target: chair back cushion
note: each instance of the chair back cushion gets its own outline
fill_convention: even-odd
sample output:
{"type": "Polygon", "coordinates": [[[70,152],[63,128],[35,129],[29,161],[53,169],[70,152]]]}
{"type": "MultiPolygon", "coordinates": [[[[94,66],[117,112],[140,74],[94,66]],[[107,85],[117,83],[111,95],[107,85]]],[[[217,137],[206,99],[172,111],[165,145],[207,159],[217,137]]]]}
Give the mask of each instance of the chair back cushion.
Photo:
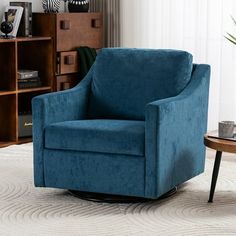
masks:
{"type": "Polygon", "coordinates": [[[150,49],[137,49],[115,48],[107,48],[101,50],[96,59],[94,66],[94,72],[91,87],[91,91],[89,99],[89,103],[88,114],[89,118],[105,118],[124,119],[145,120],[145,107],[147,103],[157,100],[178,95],[186,86],[191,78],[192,64],[192,55],[185,51],[158,49],[160,50],[150,49]]]}

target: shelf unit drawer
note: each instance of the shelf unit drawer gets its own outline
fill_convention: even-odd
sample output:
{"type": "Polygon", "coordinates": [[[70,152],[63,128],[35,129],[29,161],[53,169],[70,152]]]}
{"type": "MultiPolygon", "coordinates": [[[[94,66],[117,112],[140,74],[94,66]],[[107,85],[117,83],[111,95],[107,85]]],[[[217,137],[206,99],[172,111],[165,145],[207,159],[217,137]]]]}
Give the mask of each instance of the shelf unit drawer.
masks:
{"type": "Polygon", "coordinates": [[[64,74],[75,73],[79,72],[78,54],[77,51],[70,51],[68,52],[62,52],[58,53],[59,63],[59,69],[58,74],[64,74]]]}
{"type": "Polygon", "coordinates": [[[56,90],[59,91],[71,88],[73,87],[78,83],[79,79],[79,74],[75,73],[72,74],[62,75],[56,77],[57,79],[57,86],[56,90]]]}
{"type": "Polygon", "coordinates": [[[65,13],[63,14],[56,14],[57,33],[56,40],[56,51],[62,51],[73,50],[79,46],[86,46],[94,48],[102,48],[102,24],[103,26],[102,19],[102,13],[65,13]]]}

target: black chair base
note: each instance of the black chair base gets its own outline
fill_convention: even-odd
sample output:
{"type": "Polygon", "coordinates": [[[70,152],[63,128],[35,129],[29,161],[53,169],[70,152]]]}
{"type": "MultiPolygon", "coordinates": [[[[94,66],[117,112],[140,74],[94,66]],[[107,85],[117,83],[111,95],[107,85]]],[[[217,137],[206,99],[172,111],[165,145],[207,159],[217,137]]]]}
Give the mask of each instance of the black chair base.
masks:
{"type": "Polygon", "coordinates": [[[111,203],[139,203],[151,201],[155,200],[159,200],[167,198],[171,196],[177,192],[177,187],[175,187],[169,191],[158,198],[156,199],[150,199],[139,197],[122,196],[118,195],[114,195],[97,193],[84,192],[75,190],[67,190],[75,197],[77,197],[84,200],[96,202],[111,203]]]}

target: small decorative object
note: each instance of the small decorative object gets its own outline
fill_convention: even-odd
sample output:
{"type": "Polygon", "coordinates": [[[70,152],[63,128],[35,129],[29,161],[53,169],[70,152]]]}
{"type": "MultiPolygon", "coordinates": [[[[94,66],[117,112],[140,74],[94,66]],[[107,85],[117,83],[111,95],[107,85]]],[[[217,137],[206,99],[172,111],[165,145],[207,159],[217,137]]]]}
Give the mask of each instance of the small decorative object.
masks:
{"type": "Polygon", "coordinates": [[[10,1],[10,6],[20,6],[24,8],[23,12],[19,27],[17,34],[17,36],[23,37],[27,37],[32,36],[32,2],[24,2],[12,1],[11,3],[10,1]]]}
{"type": "Polygon", "coordinates": [[[234,129],[235,125],[234,121],[223,121],[219,122],[218,126],[219,137],[224,138],[233,138],[234,136],[234,129]]]}
{"type": "Polygon", "coordinates": [[[4,18],[3,16],[3,21],[1,25],[1,34],[5,34],[4,36],[5,38],[7,34],[7,38],[14,37],[16,37],[19,26],[21,19],[23,11],[23,7],[17,6],[8,6],[5,11],[4,18]],[[9,25],[13,24],[12,25],[12,26],[9,25]],[[11,27],[11,32],[10,30],[11,27]]]}
{"type": "Polygon", "coordinates": [[[9,38],[11,36],[7,35],[13,30],[13,25],[12,23],[8,21],[8,15],[6,11],[5,14],[5,22],[4,20],[1,24],[1,32],[5,34],[3,37],[5,38],[9,38]]]}
{"type": "Polygon", "coordinates": [[[69,12],[88,12],[89,8],[89,0],[68,0],[68,8],[69,12]]]}
{"type": "Polygon", "coordinates": [[[57,13],[59,12],[60,4],[60,0],[42,0],[42,6],[43,8],[45,13],[57,13]]]}

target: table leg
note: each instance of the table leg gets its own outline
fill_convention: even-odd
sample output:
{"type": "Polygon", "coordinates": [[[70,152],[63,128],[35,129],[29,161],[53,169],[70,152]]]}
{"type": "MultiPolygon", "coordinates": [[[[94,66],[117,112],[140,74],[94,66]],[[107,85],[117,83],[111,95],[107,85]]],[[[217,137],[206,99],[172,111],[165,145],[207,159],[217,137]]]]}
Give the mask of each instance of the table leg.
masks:
{"type": "Polygon", "coordinates": [[[216,154],[215,160],[214,167],[212,175],[212,179],[211,184],[210,194],[208,202],[213,202],[213,198],[215,190],[215,188],[217,180],[219,170],[221,159],[222,153],[221,151],[217,151],[216,154]]]}

